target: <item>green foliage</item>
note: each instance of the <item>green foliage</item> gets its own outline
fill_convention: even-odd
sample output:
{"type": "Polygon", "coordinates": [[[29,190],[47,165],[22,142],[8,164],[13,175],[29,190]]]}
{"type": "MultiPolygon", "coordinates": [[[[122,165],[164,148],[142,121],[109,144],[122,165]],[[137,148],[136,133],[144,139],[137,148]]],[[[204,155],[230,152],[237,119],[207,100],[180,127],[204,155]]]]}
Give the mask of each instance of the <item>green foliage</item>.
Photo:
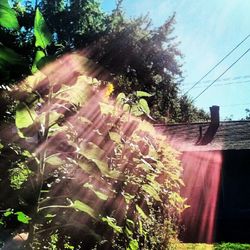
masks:
{"type": "Polygon", "coordinates": [[[21,103],[17,106],[15,118],[16,127],[19,129],[27,128],[28,127],[33,124],[36,118],[36,113],[34,111],[30,110],[30,108],[26,105],[23,103],[21,103]]]}
{"type": "Polygon", "coordinates": [[[19,26],[15,11],[9,6],[8,0],[1,0],[0,5],[0,25],[6,28],[11,29],[18,29],[19,27],[19,26]]]}
{"type": "Polygon", "coordinates": [[[12,188],[17,190],[21,188],[22,186],[28,179],[32,173],[32,171],[24,164],[26,163],[20,162],[17,167],[11,168],[9,171],[10,185],[12,188]]]}
{"type": "Polygon", "coordinates": [[[31,218],[22,212],[20,211],[16,212],[15,215],[17,215],[17,220],[22,223],[24,224],[28,224],[31,219],[31,218]]]}
{"type": "MultiPolygon", "coordinates": [[[[31,220],[26,248],[45,249],[49,247],[53,249],[71,249],[77,246],[87,249],[104,246],[108,249],[165,249],[171,239],[177,237],[179,215],[185,208],[185,200],[179,194],[181,184],[181,167],[176,158],[176,154],[166,143],[166,138],[156,132],[151,124],[134,116],[143,116],[151,119],[149,106],[150,98],[155,98],[154,91],[136,88],[130,93],[119,94],[115,106],[106,96],[103,89],[103,83],[90,77],[85,68],[89,60],[78,54],[66,55],[54,60],[48,67],[43,68],[45,57],[49,51],[52,40],[41,12],[37,8],[35,16],[34,34],[37,50],[32,70],[37,74],[22,81],[15,91],[19,100],[14,121],[8,125],[13,126],[13,141],[4,144],[4,148],[11,150],[13,159],[9,171],[9,184],[15,190],[9,190],[17,197],[15,206],[24,208],[25,214],[14,208],[8,216],[16,215],[18,221],[25,225],[19,230],[28,230],[25,226],[31,220]]],[[[99,22],[103,18],[95,1],[76,2],[70,6],[76,11],[78,7],[90,8],[91,15],[100,17],[99,22]]],[[[124,22],[112,16],[111,27],[112,32],[123,32],[115,23],[124,22]]],[[[78,34],[83,35],[80,30],[88,31],[88,27],[93,27],[94,21],[87,15],[90,26],[77,28],[78,34]]],[[[56,1],[57,12],[69,11],[61,1],[56,1]]],[[[96,63],[90,63],[91,67],[97,67],[96,63]]],[[[83,18],[77,23],[82,25],[83,18]]],[[[96,27],[97,31],[103,27],[96,27]]],[[[137,27],[138,23],[132,26],[137,27]]]]}
{"type": "Polygon", "coordinates": [[[52,40],[52,38],[47,26],[43,17],[39,9],[36,9],[35,19],[34,26],[34,34],[36,39],[35,46],[37,47],[41,47],[42,49],[46,49],[47,46],[51,44],[52,40]]]}
{"type": "Polygon", "coordinates": [[[92,217],[95,218],[97,217],[95,210],[91,208],[91,207],[84,203],[78,200],[74,201],[74,202],[71,207],[79,211],[86,213],[92,217]]]}
{"type": "Polygon", "coordinates": [[[96,61],[111,73],[93,70],[86,64],[86,73],[101,80],[112,80],[115,86],[115,95],[124,92],[127,96],[136,91],[141,94],[145,93],[151,93],[143,97],[147,97],[147,107],[145,103],[133,109],[133,113],[139,116],[144,112],[148,113],[150,107],[152,118],[166,122],[185,122],[207,120],[209,116],[202,110],[198,110],[189,99],[184,101],[179,96],[179,85],[182,80],[180,60],[182,56],[178,48],[176,40],[172,35],[175,21],[174,15],[168,18],[162,26],[151,29],[149,17],[128,18],[122,10],[121,2],[111,14],[107,14],[102,11],[98,1],[83,1],[75,0],[66,2],[62,0],[50,1],[44,0],[39,3],[39,9],[35,9],[29,1],[24,1],[24,7],[21,3],[14,5],[20,24],[20,30],[14,34],[3,30],[3,44],[9,44],[24,57],[28,59],[25,64],[19,65],[14,70],[4,69],[4,81],[11,82],[27,74],[36,72],[39,61],[46,61],[43,52],[48,56],[57,56],[69,51],[87,48],[89,59],[92,59],[92,66],[96,66],[96,61]],[[35,51],[33,47],[34,40],[37,47],[35,51]],[[53,39],[56,44],[52,43],[52,37],[53,33],[53,39]],[[34,19],[35,15],[35,26],[33,27],[34,19]]]}
{"type": "Polygon", "coordinates": [[[215,244],[214,247],[215,250],[246,250],[250,249],[250,244],[233,243],[232,243],[222,243],[218,244],[215,244]]]}

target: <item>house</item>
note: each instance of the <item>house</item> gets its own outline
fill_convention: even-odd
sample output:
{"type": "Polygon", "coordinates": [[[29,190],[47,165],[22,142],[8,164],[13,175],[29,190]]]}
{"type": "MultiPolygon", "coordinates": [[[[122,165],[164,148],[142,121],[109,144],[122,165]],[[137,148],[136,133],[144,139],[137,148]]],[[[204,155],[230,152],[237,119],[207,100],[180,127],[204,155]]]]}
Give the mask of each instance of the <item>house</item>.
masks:
{"type": "Polygon", "coordinates": [[[231,242],[250,242],[250,121],[228,121],[220,122],[219,117],[219,106],[214,106],[210,108],[211,114],[211,121],[203,123],[177,124],[171,125],[155,125],[156,128],[168,136],[170,144],[181,153],[180,159],[184,168],[183,177],[185,186],[181,191],[183,196],[187,198],[187,202],[191,207],[184,212],[182,218],[184,226],[181,235],[183,242],[218,242],[222,241],[231,242]]]}

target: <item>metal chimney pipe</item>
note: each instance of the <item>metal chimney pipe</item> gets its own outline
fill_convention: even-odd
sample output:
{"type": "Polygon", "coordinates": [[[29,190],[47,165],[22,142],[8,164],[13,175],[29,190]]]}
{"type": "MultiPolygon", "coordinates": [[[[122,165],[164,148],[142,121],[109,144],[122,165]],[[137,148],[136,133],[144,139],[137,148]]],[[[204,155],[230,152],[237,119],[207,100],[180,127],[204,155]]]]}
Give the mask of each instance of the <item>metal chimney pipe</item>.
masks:
{"type": "Polygon", "coordinates": [[[211,123],[211,125],[219,125],[220,121],[219,114],[219,106],[213,105],[215,106],[210,107],[211,123]]]}

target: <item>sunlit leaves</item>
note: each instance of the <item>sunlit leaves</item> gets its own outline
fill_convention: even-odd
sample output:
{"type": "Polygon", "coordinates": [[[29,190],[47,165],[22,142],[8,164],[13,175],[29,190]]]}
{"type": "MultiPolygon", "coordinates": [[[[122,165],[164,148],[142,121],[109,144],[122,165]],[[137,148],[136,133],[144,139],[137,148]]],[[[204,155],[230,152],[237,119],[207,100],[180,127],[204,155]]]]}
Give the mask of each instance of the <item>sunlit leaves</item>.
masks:
{"type": "Polygon", "coordinates": [[[36,114],[33,110],[29,109],[29,108],[26,104],[22,103],[20,103],[17,108],[16,112],[15,121],[16,127],[19,129],[26,128],[33,124],[36,118],[36,114]]]}
{"type": "Polygon", "coordinates": [[[149,114],[150,112],[150,110],[148,104],[146,100],[141,98],[139,101],[138,106],[138,108],[142,110],[144,113],[149,114]]]}
{"type": "Polygon", "coordinates": [[[32,173],[32,171],[24,164],[26,163],[19,163],[18,166],[9,170],[10,185],[13,189],[17,190],[21,188],[23,184],[27,181],[29,177],[32,173]]]}
{"type": "Polygon", "coordinates": [[[28,224],[31,219],[31,218],[21,211],[19,211],[14,214],[17,215],[17,220],[22,223],[27,224],[28,224]]]}
{"type": "Polygon", "coordinates": [[[52,37],[49,31],[45,21],[41,13],[38,8],[37,8],[35,16],[34,29],[34,34],[36,39],[35,46],[37,47],[41,47],[42,49],[46,49],[47,46],[51,44],[52,40],[52,37]]]}
{"type": "Polygon", "coordinates": [[[148,217],[140,207],[141,206],[136,205],[136,209],[141,218],[145,219],[146,221],[148,218],[148,217]]]}
{"type": "Polygon", "coordinates": [[[108,216],[107,217],[103,217],[102,220],[102,221],[107,223],[114,231],[116,233],[122,233],[122,229],[121,227],[117,225],[116,219],[108,216]]]}
{"type": "Polygon", "coordinates": [[[110,139],[118,144],[121,143],[121,135],[119,133],[115,132],[109,132],[110,139]]]}
{"type": "Polygon", "coordinates": [[[148,195],[152,197],[157,201],[160,201],[161,203],[161,199],[158,192],[157,193],[157,189],[156,191],[155,188],[150,185],[146,184],[142,185],[142,191],[143,189],[146,193],[148,195]]]}
{"type": "Polygon", "coordinates": [[[21,211],[14,212],[14,210],[12,209],[8,209],[7,211],[6,209],[6,213],[5,211],[3,215],[4,217],[8,217],[11,216],[16,215],[17,220],[22,223],[25,224],[29,224],[29,222],[31,219],[30,217],[23,212],[21,211]]]}
{"type": "Polygon", "coordinates": [[[148,93],[147,92],[141,91],[140,91],[136,91],[136,96],[139,97],[150,97],[153,95],[148,93]]]}
{"type": "Polygon", "coordinates": [[[58,154],[53,154],[55,155],[52,155],[46,158],[46,163],[47,163],[53,166],[60,165],[62,165],[64,162],[59,156],[58,154]]]}
{"type": "Polygon", "coordinates": [[[80,154],[81,154],[90,161],[94,163],[103,175],[114,179],[119,178],[120,174],[119,171],[114,170],[110,170],[108,165],[106,161],[103,159],[104,151],[99,147],[93,143],[89,143],[86,145],[82,145],[80,152],[80,154]]]}
{"type": "Polygon", "coordinates": [[[37,65],[38,62],[44,57],[45,57],[45,53],[43,51],[39,50],[36,52],[36,53],[32,68],[32,73],[34,73],[38,70],[37,65]]]}
{"type": "Polygon", "coordinates": [[[102,200],[106,200],[108,199],[108,195],[100,191],[96,190],[94,186],[93,185],[89,183],[85,183],[83,186],[84,188],[88,188],[89,189],[93,192],[94,192],[97,197],[102,200]]]}
{"type": "Polygon", "coordinates": [[[90,216],[96,219],[97,217],[96,211],[92,208],[83,202],[79,201],[80,200],[75,200],[72,205],[71,207],[79,211],[86,213],[90,216]]]}
{"type": "Polygon", "coordinates": [[[1,0],[0,3],[0,25],[6,28],[11,29],[18,29],[19,27],[19,26],[15,11],[9,6],[8,1],[9,0],[1,0]]]}
{"type": "Polygon", "coordinates": [[[131,240],[129,243],[129,247],[125,250],[138,250],[139,249],[139,245],[137,240],[131,240]]]}

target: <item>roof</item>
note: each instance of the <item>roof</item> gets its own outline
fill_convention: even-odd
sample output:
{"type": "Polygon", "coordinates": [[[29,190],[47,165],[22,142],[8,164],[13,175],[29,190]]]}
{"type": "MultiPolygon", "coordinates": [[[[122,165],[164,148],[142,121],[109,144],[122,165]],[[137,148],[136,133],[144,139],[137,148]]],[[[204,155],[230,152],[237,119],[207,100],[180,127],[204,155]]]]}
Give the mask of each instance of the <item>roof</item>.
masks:
{"type": "Polygon", "coordinates": [[[160,124],[155,125],[156,129],[159,130],[168,137],[170,144],[179,151],[202,151],[225,150],[235,150],[250,149],[250,121],[244,120],[246,121],[233,121],[221,122],[217,125],[209,122],[202,123],[180,124],[174,124],[170,125],[160,124]]]}

